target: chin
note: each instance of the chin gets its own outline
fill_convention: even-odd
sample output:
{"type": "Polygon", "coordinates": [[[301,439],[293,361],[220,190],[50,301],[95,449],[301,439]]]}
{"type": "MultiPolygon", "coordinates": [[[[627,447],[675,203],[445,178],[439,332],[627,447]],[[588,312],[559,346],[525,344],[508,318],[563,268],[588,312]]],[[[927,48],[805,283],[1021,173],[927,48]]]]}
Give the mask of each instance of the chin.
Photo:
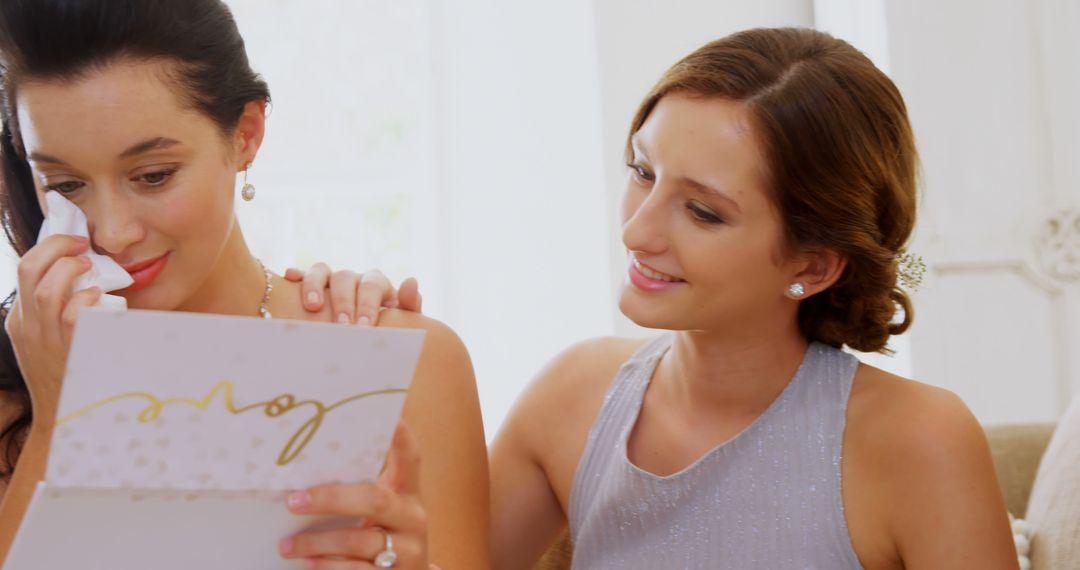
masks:
{"type": "Polygon", "coordinates": [[[120,291],[111,293],[125,298],[129,309],[154,310],[175,310],[180,303],[174,300],[165,287],[160,287],[156,283],[146,288],[132,292],[120,291]]]}
{"type": "Polygon", "coordinates": [[[645,299],[635,292],[624,289],[619,299],[619,309],[625,316],[637,325],[645,328],[663,330],[689,330],[689,320],[682,315],[682,308],[677,306],[677,303],[658,299],[645,299]]]}

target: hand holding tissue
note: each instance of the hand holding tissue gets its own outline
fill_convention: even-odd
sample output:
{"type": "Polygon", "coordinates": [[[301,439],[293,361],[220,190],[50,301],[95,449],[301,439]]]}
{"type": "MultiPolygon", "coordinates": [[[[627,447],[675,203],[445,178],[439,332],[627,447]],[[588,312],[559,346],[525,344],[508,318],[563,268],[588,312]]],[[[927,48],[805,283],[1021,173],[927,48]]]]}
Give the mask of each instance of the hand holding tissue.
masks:
{"type": "MultiPolygon", "coordinates": [[[[47,213],[38,236],[38,243],[49,236],[59,234],[89,238],[88,222],[84,213],[76,206],[57,192],[46,192],[47,213]]],[[[76,280],[72,291],[77,291],[96,286],[106,293],[128,287],[133,283],[133,279],[122,267],[109,257],[90,250],[85,255],[91,260],[91,268],[76,280]]],[[[126,300],[119,296],[105,294],[98,302],[97,307],[116,310],[126,310],[126,300]]]]}

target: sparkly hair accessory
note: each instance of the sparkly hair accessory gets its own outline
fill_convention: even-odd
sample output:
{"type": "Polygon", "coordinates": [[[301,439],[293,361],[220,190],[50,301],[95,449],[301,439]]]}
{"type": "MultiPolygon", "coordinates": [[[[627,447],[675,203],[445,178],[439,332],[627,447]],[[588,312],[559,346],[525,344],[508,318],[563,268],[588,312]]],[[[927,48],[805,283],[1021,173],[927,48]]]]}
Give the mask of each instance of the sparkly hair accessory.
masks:
{"type": "Polygon", "coordinates": [[[910,291],[914,291],[918,289],[921,284],[927,268],[921,256],[914,255],[906,249],[901,249],[898,254],[897,258],[898,272],[898,279],[901,286],[910,291]]]}

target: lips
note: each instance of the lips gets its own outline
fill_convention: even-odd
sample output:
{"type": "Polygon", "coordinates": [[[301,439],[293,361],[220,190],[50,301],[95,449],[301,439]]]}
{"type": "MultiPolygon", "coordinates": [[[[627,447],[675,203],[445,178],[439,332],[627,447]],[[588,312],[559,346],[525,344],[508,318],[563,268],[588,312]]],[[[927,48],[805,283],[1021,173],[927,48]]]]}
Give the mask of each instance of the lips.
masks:
{"type": "Polygon", "coordinates": [[[632,262],[635,268],[645,276],[651,279],[668,282],[680,282],[684,280],[674,276],[661,272],[642,263],[637,259],[632,257],[632,262]]]}
{"type": "Polygon", "coordinates": [[[631,256],[631,261],[628,271],[628,275],[630,283],[639,290],[651,293],[657,293],[666,291],[686,285],[686,281],[681,279],[658,271],[641,263],[636,259],[631,256]]]}
{"type": "Polygon", "coordinates": [[[123,269],[130,274],[143,270],[149,267],[169,254],[165,254],[165,255],[140,262],[130,264],[122,265],[123,269]]]}
{"type": "Polygon", "coordinates": [[[169,257],[169,252],[156,258],[134,263],[123,265],[122,266],[129,274],[133,280],[133,284],[121,291],[125,292],[134,292],[145,288],[151,285],[164,269],[169,257]]]}

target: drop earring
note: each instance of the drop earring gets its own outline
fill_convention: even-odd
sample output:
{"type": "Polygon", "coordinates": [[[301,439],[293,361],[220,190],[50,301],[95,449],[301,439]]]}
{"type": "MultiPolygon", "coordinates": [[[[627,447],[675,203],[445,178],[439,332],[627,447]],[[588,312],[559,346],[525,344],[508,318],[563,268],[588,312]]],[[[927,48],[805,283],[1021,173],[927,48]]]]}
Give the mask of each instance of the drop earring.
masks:
{"type": "Polygon", "coordinates": [[[788,287],[787,291],[790,296],[797,299],[802,297],[805,293],[805,286],[801,283],[797,282],[792,284],[788,287]]]}
{"type": "Polygon", "coordinates": [[[241,191],[241,196],[244,201],[251,202],[255,197],[255,188],[253,184],[248,183],[247,178],[249,169],[251,165],[250,163],[245,166],[244,173],[244,182],[241,191]]]}

